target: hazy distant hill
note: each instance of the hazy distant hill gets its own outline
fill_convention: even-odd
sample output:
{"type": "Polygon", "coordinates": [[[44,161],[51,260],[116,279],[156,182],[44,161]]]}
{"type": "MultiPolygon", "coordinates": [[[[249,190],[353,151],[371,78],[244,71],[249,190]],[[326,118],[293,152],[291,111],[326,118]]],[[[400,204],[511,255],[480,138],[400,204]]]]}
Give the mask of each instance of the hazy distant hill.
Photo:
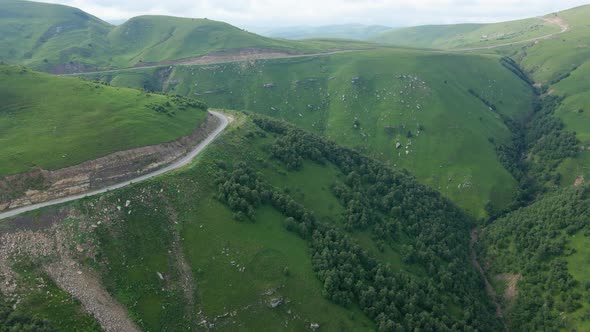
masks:
{"type": "Polygon", "coordinates": [[[529,18],[531,19],[488,24],[466,24],[444,25],[429,25],[396,29],[392,29],[373,36],[370,39],[374,41],[402,46],[420,47],[449,49],[458,48],[466,48],[488,46],[525,40],[561,31],[559,27],[540,18],[529,18]]]}
{"type": "Polygon", "coordinates": [[[354,39],[365,40],[377,34],[391,29],[390,27],[378,25],[346,24],[342,25],[330,25],[313,27],[305,26],[286,27],[282,28],[271,29],[261,33],[263,35],[271,37],[290,39],[295,40],[317,38],[331,38],[354,39]]]}

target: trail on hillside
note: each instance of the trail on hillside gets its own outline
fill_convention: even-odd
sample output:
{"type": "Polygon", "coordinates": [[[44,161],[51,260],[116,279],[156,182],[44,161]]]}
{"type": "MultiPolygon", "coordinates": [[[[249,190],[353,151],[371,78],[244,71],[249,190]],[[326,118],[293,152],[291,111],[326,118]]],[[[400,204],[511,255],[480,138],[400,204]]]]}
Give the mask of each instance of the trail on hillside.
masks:
{"type": "Polygon", "coordinates": [[[541,17],[541,19],[549,23],[557,25],[562,29],[560,33],[563,33],[569,31],[570,27],[570,25],[562,18],[558,16],[547,16],[545,17],[541,17]]]}
{"type": "Polygon", "coordinates": [[[539,41],[548,39],[552,38],[557,35],[562,34],[570,30],[570,25],[564,20],[558,16],[547,16],[538,18],[550,24],[556,25],[560,27],[561,31],[542,36],[520,41],[506,43],[494,45],[478,47],[470,48],[458,49],[448,50],[451,52],[461,52],[483,50],[495,49],[496,48],[521,44],[539,41]]]}
{"type": "Polygon", "coordinates": [[[470,251],[472,264],[476,267],[485,283],[486,292],[490,298],[493,302],[496,308],[496,316],[501,320],[504,325],[505,331],[509,331],[508,327],[505,323],[503,317],[503,311],[500,303],[498,302],[496,294],[494,290],[478,260],[476,251],[475,250],[475,245],[478,240],[478,234],[477,229],[473,228],[470,233],[470,251]]]}
{"type": "Polygon", "coordinates": [[[295,58],[301,58],[321,56],[325,56],[344,53],[358,52],[366,49],[341,50],[328,52],[301,54],[292,54],[284,52],[274,51],[263,52],[259,53],[255,52],[243,54],[227,54],[219,53],[207,54],[202,56],[191,58],[169,61],[165,61],[150,65],[127,68],[100,71],[71,73],[57,75],[60,76],[75,76],[124,72],[155,68],[159,68],[169,66],[181,66],[218,64],[240,62],[256,60],[286,59],[295,58]]]}
{"type": "Polygon", "coordinates": [[[150,173],[129,180],[104,187],[104,188],[88,192],[64,197],[57,199],[31,205],[26,206],[0,213],[0,220],[18,215],[22,213],[39,209],[45,207],[64,203],[96,195],[127,186],[131,184],[143,181],[179,168],[188,164],[200,153],[227,127],[230,119],[221,113],[214,111],[208,111],[219,119],[221,123],[218,128],[213,131],[209,136],[202,141],[190,152],[188,154],[167,166],[150,173]]]}

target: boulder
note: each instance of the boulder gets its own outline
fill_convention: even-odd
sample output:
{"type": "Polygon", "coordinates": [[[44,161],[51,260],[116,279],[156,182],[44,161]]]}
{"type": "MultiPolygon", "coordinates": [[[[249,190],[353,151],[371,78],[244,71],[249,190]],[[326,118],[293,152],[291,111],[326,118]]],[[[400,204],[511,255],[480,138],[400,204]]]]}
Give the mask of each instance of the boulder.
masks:
{"type": "Polygon", "coordinates": [[[276,298],[272,298],[269,303],[269,304],[271,308],[275,308],[282,304],[284,301],[282,297],[278,297],[276,298]]]}

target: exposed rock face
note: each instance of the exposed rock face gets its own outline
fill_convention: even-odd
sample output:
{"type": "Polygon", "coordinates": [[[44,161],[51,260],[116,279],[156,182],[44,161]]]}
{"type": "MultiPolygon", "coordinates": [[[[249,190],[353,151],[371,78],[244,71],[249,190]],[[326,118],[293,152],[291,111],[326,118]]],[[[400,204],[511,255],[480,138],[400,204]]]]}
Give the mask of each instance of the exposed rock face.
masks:
{"type": "Polygon", "coordinates": [[[37,203],[74,194],[78,194],[137,177],[168,165],[188,152],[197,144],[218,127],[220,121],[214,116],[209,114],[204,122],[190,135],[182,137],[176,141],[122,151],[117,152],[97,159],[88,161],[78,165],[52,171],[40,169],[28,172],[0,178],[0,211],[37,203]]]}
{"type": "Polygon", "coordinates": [[[271,308],[275,308],[282,304],[284,301],[282,297],[276,297],[278,298],[274,298],[269,301],[269,304],[271,308]]]}

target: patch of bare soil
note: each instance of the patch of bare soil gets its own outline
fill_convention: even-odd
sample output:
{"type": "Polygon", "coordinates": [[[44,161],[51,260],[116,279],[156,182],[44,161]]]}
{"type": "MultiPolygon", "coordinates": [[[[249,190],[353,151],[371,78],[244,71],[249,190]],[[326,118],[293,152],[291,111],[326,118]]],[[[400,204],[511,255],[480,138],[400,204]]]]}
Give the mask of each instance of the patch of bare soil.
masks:
{"type": "Polygon", "coordinates": [[[90,233],[97,225],[87,221],[76,223],[55,222],[54,218],[75,219],[82,217],[73,209],[64,209],[61,213],[52,215],[50,224],[44,227],[35,226],[28,228],[21,224],[4,230],[0,237],[0,289],[5,296],[12,297],[18,304],[21,294],[27,291],[20,283],[19,275],[11,268],[14,263],[24,259],[34,262],[61,288],[69,293],[80,301],[87,312],[94,316],[105,331],[140,331],[129,317],[126,309],[114,299],[110,295],[102,285],[98,276],[92,271],[81,266],[73,257],[78,256],[94,256],[92,245],[74,245],[75,234],[90,233]]]}
{"type": "Polygon", "coordinates": [[[58,286],[66,291],[79,300],[87,311],[95,317],[105,331],[140,331],[133,321],[128,317],[127,311],[122,305],[112,298],[110,294],[103,287],[99,279],[93,272],[81,267],[78,263],[70,259],[63,259],[44,266],[44,270],[53,280],[58,286]]]}
{"type": "Polygon", "coordinates": [[[520,273],[516,274],[505,273],[495,276],[496,280],[500,280],[506,282],[506,287],[503,295],[504,299],[508,301],[512,301],[518,294],[517,285],[518,281],[521,279],[522,275],[520,273]]]}
{"type": "Polygon", "coordinates": [[[579,186],[583,184],[585,180],[584,176],[582,175],[581,175],[577,178],[576,179],[574,183],[574,186],[578,187],[579,186]]]}
{"type": "Polygon", "coordinates": [[[557,25],[562,29],[561,33],[567,32],[570,28],[570,27],[569,23],[562,18],[556,15],[557,14],[553,14],[540,18],[547,22],[551,24],[557,25]]]}

